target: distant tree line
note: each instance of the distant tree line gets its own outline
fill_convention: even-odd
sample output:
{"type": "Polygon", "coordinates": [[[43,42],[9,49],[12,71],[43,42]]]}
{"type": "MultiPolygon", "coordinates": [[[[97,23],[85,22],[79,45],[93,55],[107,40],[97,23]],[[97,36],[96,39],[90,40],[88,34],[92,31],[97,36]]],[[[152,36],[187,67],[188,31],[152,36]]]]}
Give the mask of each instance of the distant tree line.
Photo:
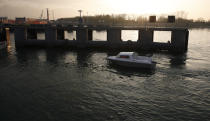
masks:
{"type": "MultiPolygon", "coordinates": [[[[147,16],[139,16],[124,14],[113,14],[111,15],[103,15],[87,16],[83,16],[82,19],[82,24],[93,25],[140,25],[150,24],[149,21],[149,17],[147,16]]],[[[175,18],[176,16],[175,24],[180,24],[191,27],[201,27],[210,26],[210,21],[206,21],[202,18],[200,18],[196,20],[191,19],[187,19],[187,13],[183,11],[180,11],[176,13],[175,18]]],[[[80,17],[76,16],[78,17],[66,18],[61,18],[55,21],[59,24],[79,24],[79,21],[80,17]]],[[[156,16],[156,23],[154,23],[158,25],[166,24],[168,20],[168,15],[164,14],[160,14],[162,15],[156,16]]]]}

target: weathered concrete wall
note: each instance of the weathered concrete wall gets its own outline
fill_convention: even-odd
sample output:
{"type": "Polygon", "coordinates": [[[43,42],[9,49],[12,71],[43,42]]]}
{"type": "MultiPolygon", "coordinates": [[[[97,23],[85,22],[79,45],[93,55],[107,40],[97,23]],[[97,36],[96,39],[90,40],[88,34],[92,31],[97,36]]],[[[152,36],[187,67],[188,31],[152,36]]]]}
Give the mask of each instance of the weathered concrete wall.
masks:
{"type": "Polygon", "coordinates": [[[87,42],[88,40],[88,29],[84,28],[78,28],[76,31],[76,38],[78,42],[87,42]]]}
{"type": "Polygon", "coordinates": [[[24,27],[17,27],[19,28],[15,28],[15,46],[18,47],[24,47],[26,42],[26,34],[27,36],[26,28],[24,27]]]}
{"type": "Polygon", "coordinates": [[[182,52],[180,53],[186,52],[186,51],[188,47],[188,40],[189,32],[187,29],[186,31],[180,30],[175,30],[177,31],[172,31],[171,44],[171,51],[174,52],[182,52]]]}
{"type": "Polygon", "coordinates": [[[140,44],[141,48],[141,49],[145,50],[149,50],[153,48],[153,41],[154,35],[154,31],[149,29],[141,29],[143,30],[139,30],[139,38],[138,43],[140,44]]]}
{"type": "MultiPolygon", "coordinates": [[[[115,28],[117,27],[109,28],[107,30],[107,41],[102,42],[100,41],[95,42],[89,40],[93,40],[93,28],[81,27],[75,28],[76,32],[76,41],[73,41],[65,40],[64,30],[68,30],[68,28],[64,28],[51,26],[46,26],[45,29],[45,40],[37,40],[37,34],[36,30],[37,28],[32,29],[30,26],[28,30],[24,27],[17,27],[15,30],[15,42],[17,47],[28,46],[46,46],[50,47],[59,46],[63,47],[64,46],[80,48],[94,48],[121,49],[125,49],[134,50],[132,49],[152,50],[156,48],[164,50],[170,50],[176,52],[186,52],[188,47],[188,43],[189,31],[186,29],[178,29],[176,28],[172,30],[172,32],[171,43],[155,43],[153,42],[154,34],[154,30],[163,31],[168,31],[167,27],[163,29],[157,28],[138,28],[139,32],[139,37],[137,42],[123,42],[121,39],[121,28],[115,28]],[[27,37],[28,34],[29,40],[27,37]]],[[[135,30],[137,28],[127,28],[130,30],[134,29],[135,30]]]]}

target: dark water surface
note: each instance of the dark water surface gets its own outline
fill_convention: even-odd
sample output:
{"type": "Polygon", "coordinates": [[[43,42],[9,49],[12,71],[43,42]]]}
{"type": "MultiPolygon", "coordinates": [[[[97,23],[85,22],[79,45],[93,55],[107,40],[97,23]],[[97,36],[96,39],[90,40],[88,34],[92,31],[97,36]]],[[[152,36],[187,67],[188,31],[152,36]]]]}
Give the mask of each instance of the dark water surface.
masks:
{"type": "Polygon", "coordinates": [[[210,29],[190,30],[189,50],[188,53],[181,55],[173,55],[165,53],[146,53],[154,56],[153,59],[158,63],[155,72],[146,72],[143,70],[130,70],[112,67],[107,63],[106,58],[108,55],[117,53],[79,51],[75,51],[58,49],[26,49],[16,50],[14,46],[14,40],[12,35],[12,46],[7,50],[0,52],[0,121],[142,121],[210,121],[210,41],[210,29]]]}

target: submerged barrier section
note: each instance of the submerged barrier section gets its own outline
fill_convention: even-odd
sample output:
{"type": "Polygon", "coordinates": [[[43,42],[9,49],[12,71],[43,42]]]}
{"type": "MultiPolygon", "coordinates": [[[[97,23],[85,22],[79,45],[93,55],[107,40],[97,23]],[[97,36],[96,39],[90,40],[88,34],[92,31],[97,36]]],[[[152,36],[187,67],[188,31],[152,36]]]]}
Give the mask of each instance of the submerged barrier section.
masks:
{"type": "Polygon", "coordinates": [[[97,48],[109,50],[111,49],[130,50],[146,50],[150,51],[157,50],[165,50],[173,52],[186,52],[188,48],[188,43],[189,33],[188,29],[184,28],[169,28],[135,27],[97,27],[79,26],[75,27],[69,26],[71,27],[52,26],[48,25],[48,26],[37,27],[33,26],[17,26],[15,29],[15,44],[17,48],[20,47],[35,46],[54,47],[59,46],[63,47],[76,48],[86,48],[97,49],[97,48]],[[171,31],[171,41],[166,43],[162,43],[154,42],[154,31],[171,31]],[[121,36],[123,30],[138,30],[138,41],[134,42],[135,41],[122,41],[121,36]],[[107,32],[107,41],[93,41],[93,30],[102,30],[107,32]],[[76,39],[70,40],[65,39],[65,31],[76,31],[76,39]],[[44,33],[45,39],[37,39],[37,31],[41,31],[44,33]]]}

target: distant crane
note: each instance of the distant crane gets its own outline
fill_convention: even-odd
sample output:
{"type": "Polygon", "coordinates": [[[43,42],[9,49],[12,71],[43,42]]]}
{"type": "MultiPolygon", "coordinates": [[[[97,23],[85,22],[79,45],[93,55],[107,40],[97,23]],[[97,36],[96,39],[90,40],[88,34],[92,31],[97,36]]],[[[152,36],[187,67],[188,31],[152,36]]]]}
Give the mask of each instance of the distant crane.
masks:
{"type": "Polygon", "coordinates": [[[49,23],[49,11],[47,7],[47,20],[49,23]]]}
{"type": "Polygon", "coordinates": [[[54,11],[54,9],[52,12],[53,16],[53,20],[55,20],[54,11]]]}
{"type": "MultiPolygon", "coordinates": [[[[51,15],[49,14],[49,9],[48,8],[46,8],[46,12],[47,12],[47,18],[45,18],[44,10],[43,9],[40,16],[40,21],[44,21],[48,23],[50,22],[50,19],[49,16],[51,15]]],[[[54,15],[53,15],[53,18],[54,18],[54,15]]],[[[54,14],[54,13],[53,13],[54,14]]]]}
{"type": "Polygon", "coordinates": [[[43,17],[43,9],[40,16],[40,19],[44,18],[43,17]]]}

